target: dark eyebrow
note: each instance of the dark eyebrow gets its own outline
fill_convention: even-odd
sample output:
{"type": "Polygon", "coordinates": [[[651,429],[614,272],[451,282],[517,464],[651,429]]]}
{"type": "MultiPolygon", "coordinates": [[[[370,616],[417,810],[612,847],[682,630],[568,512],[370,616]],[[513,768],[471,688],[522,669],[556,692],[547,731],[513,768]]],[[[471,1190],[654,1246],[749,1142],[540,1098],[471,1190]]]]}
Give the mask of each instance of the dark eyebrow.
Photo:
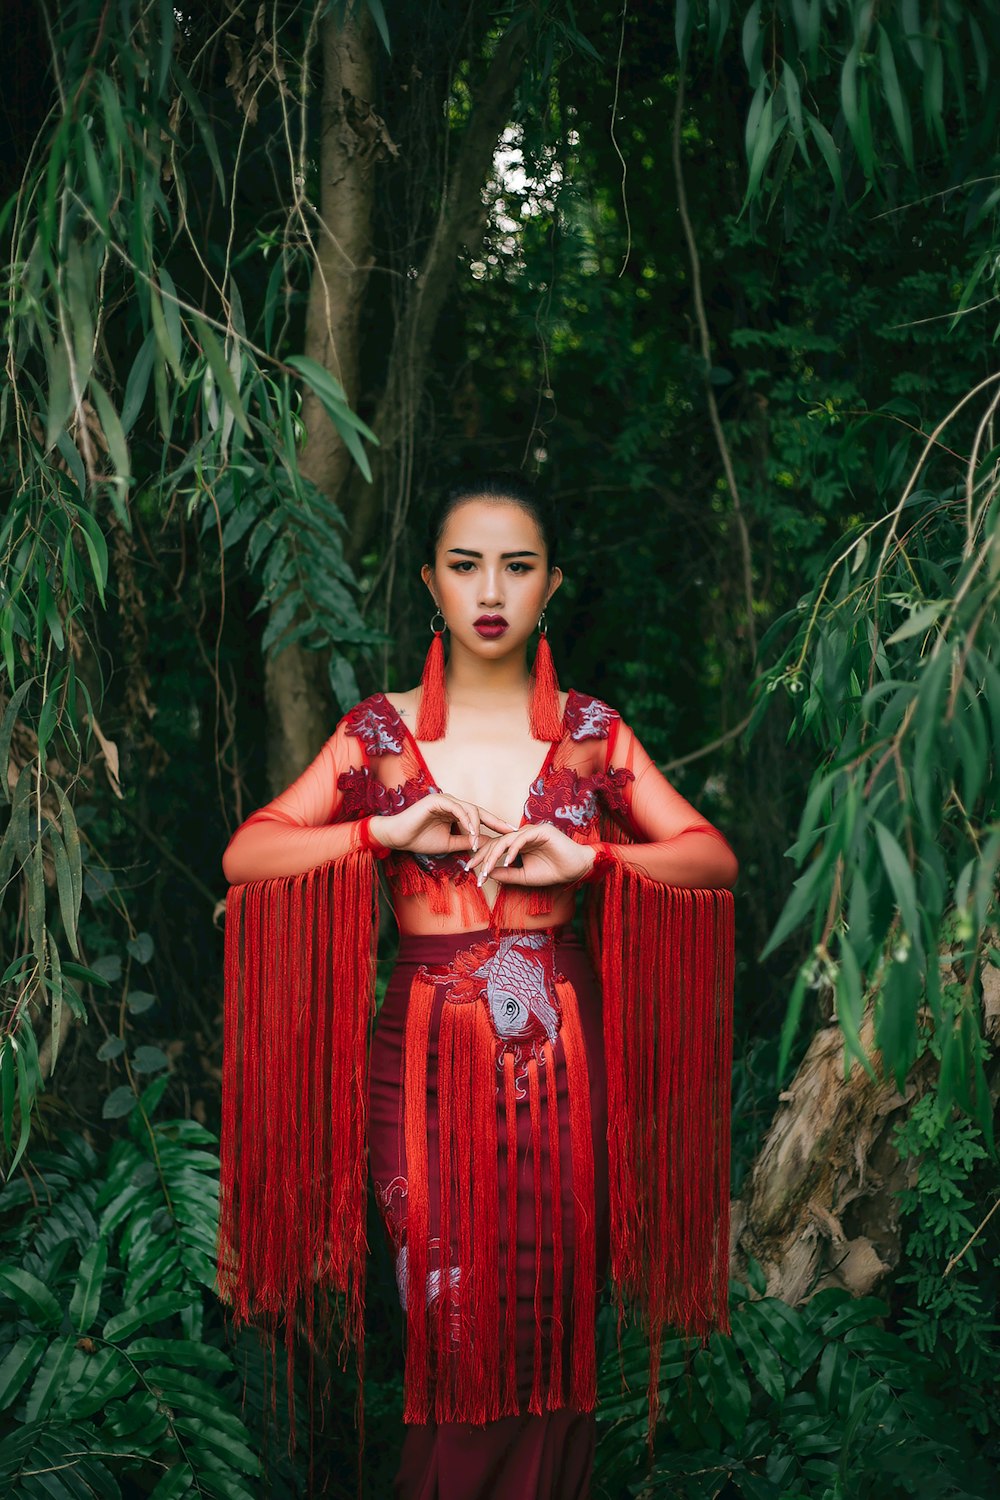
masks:
{"type": "MultiPolygon", "coordinates": [[[[501,560],[505,560],[523,557],[536,557],[539,555],[532,551],[522,551],[520,552],[510,552],[501,554],[501,560]]],[[[482,558],[483,553],[469,549],[451,548],[447,552],[454,553],[473,558],[482,558]]]]}

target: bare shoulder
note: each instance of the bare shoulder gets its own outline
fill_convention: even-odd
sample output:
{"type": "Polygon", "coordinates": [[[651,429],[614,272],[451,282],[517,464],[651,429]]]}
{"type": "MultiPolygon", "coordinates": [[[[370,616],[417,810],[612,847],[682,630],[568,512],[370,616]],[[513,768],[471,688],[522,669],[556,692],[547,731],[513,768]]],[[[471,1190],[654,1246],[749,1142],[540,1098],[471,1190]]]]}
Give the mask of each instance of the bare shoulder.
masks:
{"type": "Polygon", "coordinates": [[[417,688],[404,691],[387,692],[382,694],[404,720],[415,719],[421,691],[417,688]]]}

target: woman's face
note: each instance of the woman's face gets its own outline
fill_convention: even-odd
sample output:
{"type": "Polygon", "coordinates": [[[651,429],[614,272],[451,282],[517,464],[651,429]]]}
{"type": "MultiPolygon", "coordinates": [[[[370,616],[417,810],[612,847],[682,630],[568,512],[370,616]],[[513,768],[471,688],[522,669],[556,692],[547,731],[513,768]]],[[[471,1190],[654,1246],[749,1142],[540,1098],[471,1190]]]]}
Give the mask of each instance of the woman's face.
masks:
{"type": "Polygon", "coordinates": [[[469,499],[450,512],[440,539],[433,568],[425,565],[421,573],[445,619],[453,639],[474,654],[495,659],[524,648],[547,602],[563,579],[560,569],[549,569],[546,545],[536,522],[526,510],[510,502],[469,499]]]}

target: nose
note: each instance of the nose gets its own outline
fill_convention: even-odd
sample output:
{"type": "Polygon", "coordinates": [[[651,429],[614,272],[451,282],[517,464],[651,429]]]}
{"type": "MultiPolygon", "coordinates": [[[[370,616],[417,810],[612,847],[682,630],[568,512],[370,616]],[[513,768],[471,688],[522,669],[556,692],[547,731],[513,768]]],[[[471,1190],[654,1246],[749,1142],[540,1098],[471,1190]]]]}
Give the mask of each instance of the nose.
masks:
{"type": "Polygon", "coordinates": [[[503,603],[503,593],[500,574],[498,570],[491,567],[485,567],[481,574],[480,605],[485,608],[500,608],[503,603]]]}

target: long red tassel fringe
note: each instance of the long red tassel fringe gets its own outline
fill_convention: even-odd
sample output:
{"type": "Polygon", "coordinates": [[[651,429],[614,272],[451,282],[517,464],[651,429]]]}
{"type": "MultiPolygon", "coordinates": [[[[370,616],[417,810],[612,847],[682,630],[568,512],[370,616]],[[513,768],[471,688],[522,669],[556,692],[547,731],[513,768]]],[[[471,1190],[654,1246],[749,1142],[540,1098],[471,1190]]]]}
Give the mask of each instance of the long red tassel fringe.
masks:
{"type": "Polygon", "coordinates": [[[539,640],[531,676],[531,688],[529,702],[529,721],[532,737],[537,740],[556,742],[562,738],[562,717],[559,704],[559,686],[547,634],[542,633],[539,640]]]}
{"type": "Polygon", "coordinates": [[[728,1331],[730,1136],[730,1086],[734,968],[734,902],[729,890],[691,890],[657,884],[619,862],[611,868],[604,883],[600,938],[608,1092],[611,1267],[621,1320],[627,1302],[637,1303],[650,1340],[649,1431],[651,1439],[657,1411],[660,1344],[667,1325],[703,1339],[715,1330],[728,1331]]]}
{"type": "Polygon", "coordinates": [[[596,1400],[595,1324],[596,1298],[596,1244],[594,1214],[594,1165],[588,1064],[575,991],[567,981],[560,979],[555,982],[562,1015],[562,1035],[566,1060],[570,1123],[574,1234],[574,1258],[572,1308],[572,1332],[569,1404],[583,1410],[592,1410],[596,1400]]]}
{"type": "Polygon", "coordinates": [[[404,1047],[404,1129],[408,1186],[407,1247],[407,1345],[404,1378],[404,1422],[427,1422],[432,1406],[437,1421],[488,1422],[501,1416],[501,1390],[497,1076],[494,1033],[484,1008],[476,1003],[442,1005],[437,1054],[440,1159],[433,1165],[428,1160],[427,1061],[436,988],[431,980],[418,974],[411,984],[404,1047]],[[430,1262],[429,1169],[437,1168],[441,1191],[439,1273],[435,1280],[430,1262]]]}
{"type": "Polygon", "coordinates": [[[431,741],[443,738],[447,727],[447,705],[443,631],[435,631],[425,659],[421,682],[421,692],[415,737],[418,741],[431,741]]]}
{"type": "MultiPolygon", "coordinates": [[[[219,1297],[230,1306],[235,1325],[258,1320],[272,1338],[282,1328],[287,1350],[290,1441],[296,1443],[292,1371],[297,1321],[304,1323],[307,1347],[328,1350],[331,1331],[330,1291],[340,1294],[341,1358],[353,1344],[359,1377],[358,1426],[363,1435],[363,1351],[366,1238],[366,1129],[368,1038],[374,1011],[374,862],[369,852],[357,851],[302,875],[231,887],[226,907],[220,1206],[217,1248],[219,1297]]],[[[312,1397],[313,1372],[310,1352],[309,1388],[312,1397]]]]}

